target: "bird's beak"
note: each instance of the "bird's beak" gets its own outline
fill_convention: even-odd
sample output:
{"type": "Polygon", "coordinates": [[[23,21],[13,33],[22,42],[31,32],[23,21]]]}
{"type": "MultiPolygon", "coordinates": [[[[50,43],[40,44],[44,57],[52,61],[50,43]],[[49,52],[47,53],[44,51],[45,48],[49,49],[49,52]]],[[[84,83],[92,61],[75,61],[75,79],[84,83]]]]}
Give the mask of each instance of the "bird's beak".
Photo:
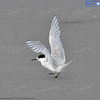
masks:
{"type": "Polygon", "coordinates": [[[30,61],[33,61],[38,60],[35,58],[30,61]]]}

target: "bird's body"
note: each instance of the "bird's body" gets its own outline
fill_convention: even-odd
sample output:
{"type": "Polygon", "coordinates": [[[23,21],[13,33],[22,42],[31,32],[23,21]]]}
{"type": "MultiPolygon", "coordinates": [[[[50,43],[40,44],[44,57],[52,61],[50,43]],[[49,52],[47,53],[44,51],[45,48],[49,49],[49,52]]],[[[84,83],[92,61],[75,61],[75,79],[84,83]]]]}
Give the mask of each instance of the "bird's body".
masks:
{"type": "Polygon", "coordinates": [[[58,24],[58,20],[56,16],[53,18],[53,20],[51,24],[51,28],[49,34],[49,41],[51,48],[51,55],[49,52],[47,48],[39,41],[27,41],[26,44],[33,50],[31,51],[35,51],[37,53],[41,53],[39,52],[43,53],[37,57],[36,58],[35,60],[37,60],[41,62],[42,66],[48,69],[53,73],[57,73],[58,74],[54,77],[57,78],[59,76],[60,72],[64,70],[66,66],[67,66],[73,61],[71,61],[67,63],[65,63],[66,59],[65,61],[65,54],[62,43],[59,37],[61,32],[60,31],[59,25],[58,24]]]}

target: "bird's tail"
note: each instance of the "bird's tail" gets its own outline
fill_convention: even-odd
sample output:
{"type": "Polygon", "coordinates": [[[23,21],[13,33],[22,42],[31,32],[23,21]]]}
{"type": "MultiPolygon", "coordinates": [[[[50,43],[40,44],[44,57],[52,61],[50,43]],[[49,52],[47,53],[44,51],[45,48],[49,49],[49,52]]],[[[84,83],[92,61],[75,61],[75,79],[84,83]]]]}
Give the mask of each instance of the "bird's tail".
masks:
{"type": "Polygon", "coordinates": [[[67,66],[73,62],[73,60],[69,61],[70,62],[63,64],[65,65],[62,65],[57,68],[57,72],[61,72],[62,71],[67,67],[69,67],[67,66]]]}

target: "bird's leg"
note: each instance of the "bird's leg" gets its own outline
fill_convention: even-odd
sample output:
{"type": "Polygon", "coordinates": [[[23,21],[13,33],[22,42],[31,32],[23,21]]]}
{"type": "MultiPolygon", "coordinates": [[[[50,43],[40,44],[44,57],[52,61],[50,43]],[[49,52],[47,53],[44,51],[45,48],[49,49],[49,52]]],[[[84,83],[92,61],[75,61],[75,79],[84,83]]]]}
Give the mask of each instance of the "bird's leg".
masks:
{"type": "Polygon", "coordinates": [[[49,75],[54,75],[56,73],[49,73],[49,75]]]}
{"type": "Polygon", "coordinates": [[[59,73],[54,77],[57,78],[58,78],[58,77],[60,73],[59,73]]]}

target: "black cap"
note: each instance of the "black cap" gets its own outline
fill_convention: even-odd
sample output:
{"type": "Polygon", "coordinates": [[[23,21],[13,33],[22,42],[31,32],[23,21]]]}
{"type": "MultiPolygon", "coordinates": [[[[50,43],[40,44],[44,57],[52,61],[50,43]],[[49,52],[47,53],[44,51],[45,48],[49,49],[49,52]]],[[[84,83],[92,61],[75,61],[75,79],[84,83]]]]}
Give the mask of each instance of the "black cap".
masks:
{"type": "Polygon", "coordinates": [[[45,55],[42,54],[37,57],[39,58],[45,58],[45,55]]]}

